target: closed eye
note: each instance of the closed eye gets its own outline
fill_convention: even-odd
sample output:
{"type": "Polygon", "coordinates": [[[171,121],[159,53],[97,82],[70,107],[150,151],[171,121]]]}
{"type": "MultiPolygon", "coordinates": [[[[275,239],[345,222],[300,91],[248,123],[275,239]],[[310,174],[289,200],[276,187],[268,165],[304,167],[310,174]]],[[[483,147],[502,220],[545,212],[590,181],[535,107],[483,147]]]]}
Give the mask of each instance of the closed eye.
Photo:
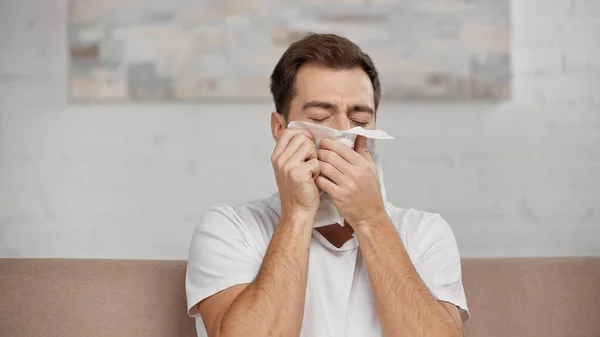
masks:
{"type": "Polygon", "coordinates": [[[354,124],[361,127],[364,127],[368,125],[368,122],[363,122],[353,121],[354,124]]]}
{"type": "Polygon", "coordinates": [[[328,119],[330,118],[328,117],[324,117],[326,118],[310,118],[311,120],[312,121],[317,124],[322,123],[328,119]]]}

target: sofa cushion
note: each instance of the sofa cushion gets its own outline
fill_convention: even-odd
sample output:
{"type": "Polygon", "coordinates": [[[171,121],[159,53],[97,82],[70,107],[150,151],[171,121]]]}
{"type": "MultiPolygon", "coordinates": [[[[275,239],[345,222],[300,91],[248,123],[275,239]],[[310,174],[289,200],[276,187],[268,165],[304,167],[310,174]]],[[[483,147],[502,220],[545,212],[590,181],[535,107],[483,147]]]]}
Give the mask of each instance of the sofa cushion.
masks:
{"type": "Polygon", "coordinates": [[[600,257],[594,258],[539,258],[517,259],[463,259],[463,282],[472,319],[466,324],[466,336],[489,337],[600,337],[600,257]]]}
{"type": "MultiPolygon", "coordinates": [[[[0,336],[50,337],[54,336],[67,337],[196,337],[193,319],[187,316],[184,289],[185,261],[164,261],[25,259],[0,259],[0,336]]],[[[600,258],[517,259],[463,259],[463,279],[472,319],[466,325],[466,337],[600,337],[600,258]]]]}
{"type": "Polygon", "coordinates": [[[0,261],[0,337],[20,336],[33,337],[51,336],[70,337],[196,337],[193,318],[187,317],[184,285],[185,261],[72,260],[29,260],[9,259],[0,261]]]}

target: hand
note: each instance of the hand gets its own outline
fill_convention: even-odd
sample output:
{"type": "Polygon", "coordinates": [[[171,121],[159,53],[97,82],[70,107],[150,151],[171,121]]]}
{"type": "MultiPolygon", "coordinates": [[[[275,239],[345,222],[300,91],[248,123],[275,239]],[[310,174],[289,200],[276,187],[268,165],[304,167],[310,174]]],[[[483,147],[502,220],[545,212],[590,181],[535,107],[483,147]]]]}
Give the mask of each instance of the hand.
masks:
{"type": "Polygon", "coordinates": [[[367,147],[367,139],[359,135],[356,140],[354,150],[339,142],[331,139],[323,139],[317,152],[321,175],[316,180],[317,186],[329,194],[338,210],[348,223],[355,229],[363,224],[373,222],[386,215],[383,203],[377,169],[367,147]]]}
{"type": "Polygon", "coordinates": [[[319,175],[320,170],[313,136],[309,131],[302,129],[286,129],[279,138],[271,158],[280,195],[282,207],[282,214],[293,215],[302,212],[312,215],[316,214],[320,201],[318,189],[316,185],[315,180],[319,175]]]}

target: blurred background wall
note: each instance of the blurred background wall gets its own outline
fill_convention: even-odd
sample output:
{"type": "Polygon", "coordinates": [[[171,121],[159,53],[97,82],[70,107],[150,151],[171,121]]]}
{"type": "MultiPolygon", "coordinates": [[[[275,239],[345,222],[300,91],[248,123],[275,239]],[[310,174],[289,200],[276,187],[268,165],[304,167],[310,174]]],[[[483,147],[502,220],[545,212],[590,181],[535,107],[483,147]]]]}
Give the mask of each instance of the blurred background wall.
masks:
{"type": "MultiPolygon", "coordinates": [[[[273,144],[269,128],[270,102],[243,104],[162,104],[97,105],[69,104],[67,97],[67,5],[65,0],[3,0],[0,4],[0,257],[68,257],[185,259],[193,230],[201,214],[212,205],[224,202],[236,203],[266,196],[276,191],[269,159],[273,144]]],[[[514,0],[512,6],[512,100],[500,103],[404,103],[383,101],[377,124],[398,139],[384,144],[386,186],[391,201],[397,205],[441,213],[453,227],[463,257],[600,255],[600,2],[593,0],[514,0]]]]}

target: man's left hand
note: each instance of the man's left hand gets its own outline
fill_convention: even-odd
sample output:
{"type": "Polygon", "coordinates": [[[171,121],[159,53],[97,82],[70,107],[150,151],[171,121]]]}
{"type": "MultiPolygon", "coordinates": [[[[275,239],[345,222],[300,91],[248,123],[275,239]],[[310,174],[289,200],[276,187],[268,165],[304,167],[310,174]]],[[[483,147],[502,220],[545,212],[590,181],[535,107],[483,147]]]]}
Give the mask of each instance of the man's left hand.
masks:
{"type": "Polygon", "coordinates": [[[323,139],[317,152],[321,175],[316,180],[317,186],[330,195],[340,213],[355,230],[362,225],[375,221],[386,215],[383,203],[377,169],[367,147],[367,139],[361,136],[357,136],[354,150],[333,139],[323,139]]]}

